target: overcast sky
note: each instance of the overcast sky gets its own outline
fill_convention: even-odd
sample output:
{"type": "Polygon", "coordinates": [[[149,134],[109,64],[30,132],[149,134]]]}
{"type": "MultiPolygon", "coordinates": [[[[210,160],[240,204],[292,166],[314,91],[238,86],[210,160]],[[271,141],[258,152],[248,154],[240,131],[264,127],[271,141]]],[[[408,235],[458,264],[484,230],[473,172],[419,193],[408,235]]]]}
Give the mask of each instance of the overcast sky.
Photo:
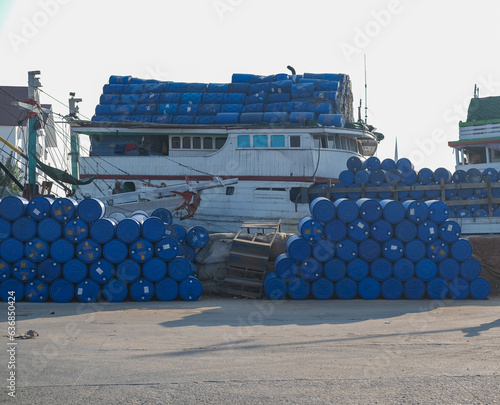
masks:
{"type": "MultiPolygon", "coordinates": [[[[480,96],[500,95],[500,30],[498,26],[499,1],[431,0],[225,0],[0,0],[0,85],[26,85],[28,70],[40,70],[43,90],[61,101],[67,102],[69,91],[81,98],[80,113],[91,118],[109,75],[131,75],[136,77],[189,82],[230,82],[232,73],[270,74],[284,72],[289,64],[295,67],[298,73],[313,72],[347,73],[351,77],[356,108],[364,93],[363,54],[367,59],[369,122],[386,135],[376,155],[380,158],[393,157],[395,140],[397,136],[400,157],[409,157],[418,169],[444,167],[454,171],[455,158],[446,142],[458,139],[458,121],[466,119],[466,111],[476,83],[480,89],[480,96]]],[[[42,102],[53,103],[55,112],[66,113],[66,108],[42,93],[42,102]]]]}

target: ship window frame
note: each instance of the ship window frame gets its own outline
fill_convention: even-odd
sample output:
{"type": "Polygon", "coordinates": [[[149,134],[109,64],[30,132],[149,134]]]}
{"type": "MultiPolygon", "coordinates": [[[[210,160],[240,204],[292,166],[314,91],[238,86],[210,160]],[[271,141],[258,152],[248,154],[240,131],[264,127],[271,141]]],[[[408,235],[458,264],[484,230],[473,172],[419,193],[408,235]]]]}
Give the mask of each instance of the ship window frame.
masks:
{"type": "Polygon", "coordinates": [[[213,150],[213,141],[212,137],[211,137],[205,136],[207,137],[203,137],[203,149],[206,150],[213,150]],[[207,147],[207,142],[209,141],[210,143],[210,147],[207,147]]]}
{"type": "Polygon", "coordinates": [[[237,147],[240,148],[250,148],[251,146],[251,139],[250,135],[238,135],[237,142],[237,147]]]}
{"type": "Polygon", "coordinates": [[[340,143],[341,147],[340,149],[344,150],[348,150],[347,141],[347,139],[343,136],[338,137],[340,138],[340,143]]]}
{"type": "Polygon", "coordinates": [[[269,146],[269,138],[267,134],[255,134],[257,135],[253,135],[253,147],[256,148],[268,148],[269,146]],[[265,138],[265,142],[264,144],[264,140],[265,138]]]}
{"type": "Polygon", "coordinates": [[[215,137],[214,142],[215,149],[218,150],[222,149],[226,143],[227,139],[226,137],[215,137]],[[222,141],[223,139],[223,143],[221,144],[219,143],[221,139],[222,141]]]}
{"type": "Polygon", "coordinates": [[[181,149],[181,137],[179,136],[173,136],[175,137],[171,137],[171,149],[181,149]]]}
{"type": "Polygon", "coordinates": [[[199,137],[193,137],[192,142],[192,148],[198,150],[198,149],[202,149],[202,144],[201,137],[197,136],[199,137]]]}
{"type": "Polygon", "coordinates": [[[191,149],[191,137],[185,136],[183,136],[182,139],[182,150],[191,149]]]}
{"type": "Polygon", "coordinates": [[[300,148],[301,146],[301,136],[299,135],[290,135],[289,138],[289,142],[290,148],[300,148]],[[298,140],[298,144],[297,142],[298,140]]]}
{"type": "Polygon", "coordinates": [[[234,194],[235,187],[233,186],[227,186],[226,188],[226,192],[225,194],[229,196],[234,194]]]}
{"type": "Polygon", "coordinates": [[[270,146],[270,147],[275,148],[285,148],[286,144],[286,140],[284,135],[271,135],[270,146]],[[277,146],[276,142],[280,143],[277,146]]]}

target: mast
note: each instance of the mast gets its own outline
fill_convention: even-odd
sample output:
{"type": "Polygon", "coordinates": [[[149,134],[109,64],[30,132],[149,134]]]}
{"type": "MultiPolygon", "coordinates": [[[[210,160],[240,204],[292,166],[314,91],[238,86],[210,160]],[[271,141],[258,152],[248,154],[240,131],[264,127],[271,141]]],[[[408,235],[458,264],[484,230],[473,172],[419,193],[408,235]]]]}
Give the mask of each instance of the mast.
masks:
{"type": "MultiPolygon", "coordinates": [[[[68,120],[70,127],[70,144],[71,148],[70,152],[71,160],[72,172],[72,176],[79,179],[79,155],[80,149],[79,134],[74,132],[72,125],[72,120],[78,118],[77,115],[79,111],[79,107],[76,105],[83,100],[80,98],[74,98],[75,93],[71,92],[70,94],[71,98],[69,100],[69,113],[68,120]]],[[[77,188],[76,185],[71,186],[75,192],[77,188]]]]}
{"type": "Polygon", "coordinates": [[[37,193],[36,174],[36,164],[35,157],[37,154],[37,130],[40,124],[38,120],[38,106],[40,105],[40,101],[38,88],[42,86],[39,80],[36,76],[40,74],[40,71],[30,71],[28,74],[28,95],[29,99],[25,102],[35,107],[32,112],[27,112],[28,124],[28,175],[27,194],[31,196],[37,193]]]}
{"type": "Polygon", "coordinates": [[[368,109],[367,104],[367,82],[366,63],[366,53],[364,56],[364,67],[365,85],[365,124],[367,124],[367,113],[368,109]]]}

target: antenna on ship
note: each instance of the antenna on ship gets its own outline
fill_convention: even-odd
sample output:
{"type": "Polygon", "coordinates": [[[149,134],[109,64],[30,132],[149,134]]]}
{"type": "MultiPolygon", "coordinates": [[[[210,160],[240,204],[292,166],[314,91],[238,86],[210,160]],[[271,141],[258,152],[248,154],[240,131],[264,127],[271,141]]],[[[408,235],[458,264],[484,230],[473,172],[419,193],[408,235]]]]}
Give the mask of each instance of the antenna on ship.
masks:
{"type": "Polygon", "coordinates": [[[296,82],[296,72],[294,68],[292,66],[288,65],[287,68],[288,69],[291,71],[292,75],[292,80],[295,84],[296,82]]]}
{"type": "Polygon", "coordinates": [[[368,109],[367,104],[367,85],[366,62],[366,53],[364,56],[364,66],[365,84],[365,124],[367,124],[367,113],[368,109]]]}
{"type": "Polygon", "coordinates": [[[479,89],[477,85],[478,84],[475,84],[474,89],[474,98],[479,98],[479,89]]]}

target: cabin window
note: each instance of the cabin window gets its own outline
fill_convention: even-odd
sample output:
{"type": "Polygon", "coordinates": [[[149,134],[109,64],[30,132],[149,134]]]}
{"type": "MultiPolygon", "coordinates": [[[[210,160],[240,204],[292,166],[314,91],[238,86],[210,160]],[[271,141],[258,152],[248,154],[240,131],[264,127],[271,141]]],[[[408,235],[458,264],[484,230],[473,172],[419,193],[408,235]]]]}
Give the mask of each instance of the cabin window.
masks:
{"type": "Polygon", "coordinates": [[[285,147],[285,136],[283,135],[272,135],[271,138],[271,147],[281,147],[281,148],[285,147]]]}
{"type": "Polygon", "coordinates": [[[172,137],[172,149],[180,149],[180,137],[172,137]]]}
{"type": "Polygon", "coordinates": [[[335,149],[337,148],[337,144],[336,140],[337,136],[328,136],[328,147],[331,149],[335,149]]]}
{"type": "Polygon", "coordinates": [[[267,135],[254,135],[253,138],[253,146],[257,148],[268,147],[268,139],[267,135]]]}
{"type": "Polygon", "coordinates": [[[226,138],[222,137],[216,137],[215,140],[215,146],[217,150],[221,149],[224,145],[226,141],[226,138]]]}
{"type": "Polygon", "coordinates": [[[204,137],[203,140],[203,149],[213,149],[213,141],[211,137],[204,137]]]}
{"type": "Polygon", "coordinates": [[[136,188],[134,182],[126,181],[123,185],[123,191],[124,193],[128,192],[132,192],[136,191],[136,188]]]}
{"type": "Polygon", "coordinates": [[[191,149],[191,138],[189,137],[183,137],[182,140],[182,148],[185,149],[191,149]]]}
{"type": "Polygon", "coordinates": [[[249,148],[250,146],[250,136],[248,135],[239,135],[238,138],[238,147],[241,148],[249,148]]]}
{"type": "Polygon", "coordinates": [[[229,186],[227,187],[226,188],[226,195],[234,195],[234,186],[229,186]]]}
{"type": "Polygon", "coordinates": [[[346,139],[345,137],[341,136],[340,139],[341,149],[346,150],[348,150],[346,139]]]}
{"type": "Polygon", "coordinates": [[[199,137],[193,137],[192,143],[193,149],[201,149],[201,138],[199,137]]]}
{"type": "Polygon", "coordinates": [[[301,136],[290,136],[290,147],[295,148],[299,148],[301,146],[300,137],[301,136]]]}
{"type": "Polygon", "coordinates": [[[325,136],[319,136],[315,135],[314,137],[313,135],[314,143],[314,147],[317,148],[321,147],[322,148],[327,148],[328,146],[327,141],[327,137],[325,136]]]}

